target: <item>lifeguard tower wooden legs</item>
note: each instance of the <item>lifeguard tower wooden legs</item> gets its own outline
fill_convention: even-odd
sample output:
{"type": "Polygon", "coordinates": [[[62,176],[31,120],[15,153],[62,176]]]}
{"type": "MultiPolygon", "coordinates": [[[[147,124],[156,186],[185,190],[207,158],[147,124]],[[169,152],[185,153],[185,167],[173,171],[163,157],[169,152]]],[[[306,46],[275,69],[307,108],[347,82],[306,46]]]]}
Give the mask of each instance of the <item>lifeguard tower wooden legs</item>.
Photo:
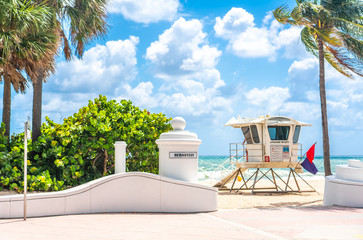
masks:
{"type": "Polygon", "coordinates": [[[269,192],[267,193],[276,192],[280,193],[293,192],[316,192],[316,190],[292,168],[290,169],[287,181],[283,180],[273,168],[269,168],[267,171],[263,171],[261,168],[257,168],[255,172],[246,180],[246,176],[244,174],[246,168],[237,168],[232,175],[227,178],[218,186],[220,190],[229,190],[229,192],[235,191],[237,193],[242,190],[251,190],[252,194],[256,193],[269,192]],[[264,178],[273,184],[271,187],[256,187],[257,183],[264,178]],[[302,190],[297,179],[298,176],[311,190],[302,190]],[[232,180],[234,179],[232,184],[230,188],[227,188],[225,185],[232,180]],[[236,182],[241,182],[242,184],[239,188],[235,188],[236,182]],[[295,183],[296,190],[294,189],[293,182],[295,183]],[[295,181],[291,181],[292,177],[295,181]]]}
{"type": "Polygon", "coordinates": [[[296,185],[298,189],[298,192],[318,192],[303,178],[292,168],[290,168],[290,170],[288,178],[286,185],[285,191],[286,191],[288,186],[291,175],[292,175],[295,181],[296,185]],[[312,190],[309,190],[301,191],[299,185],[297,181],[296,176],[300,178],[305,184],[309,186],[312,190]]]}

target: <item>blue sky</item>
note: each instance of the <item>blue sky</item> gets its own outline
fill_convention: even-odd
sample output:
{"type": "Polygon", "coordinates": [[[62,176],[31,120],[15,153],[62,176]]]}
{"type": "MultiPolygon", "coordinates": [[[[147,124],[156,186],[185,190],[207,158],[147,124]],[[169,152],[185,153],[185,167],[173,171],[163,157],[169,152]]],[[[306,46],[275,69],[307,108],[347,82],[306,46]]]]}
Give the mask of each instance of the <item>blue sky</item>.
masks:
{"type": "MultiPolygon", "coordinates": [[[[83,59],[66,62],[60,56],[57,61],[57,71],[43,87],[43,119],[46,115],[58,122],[75,112],[100,94],[106,95],[110,99],[131,99],[135,105],[153,112],[164,112],[168,117],[183,116],[187,122],[187,130],[197,133],[202,142],[199,154],[208,155],[228,155],[228,143],[243,141],[242,133],[237,129],[222,126],[232,117],[257,117],[261,115],[282,115],[313,124],[313,126],[304,128],[300,140],[306,150],[317,140],[317,154],[322,154],[322,144],[319,91],[318,86],[318,64],[316,59],[305,51],[299,40],[299,28],[281,25],[274,20],[271,11],[283,4],[288,4],[292,9],[296,1],[234,0],[216,1],[192,0],[112,0],[108,8],[110,28],[106,38],[95,41],[87,46],[83,59]]],[[[363,79],[358,77],[353,80],[346,78],[327,66],[326,79],[328,106],[329,128],[332,155],[362,155],[363,91],[363,79]]],[[[25,94],[12,94],[12,132],[20,132],[27,115],[31,116],[32,88],[25,94]]],[[[0,90],[3,95],[3,86],[1,82],[0,90]]]]}

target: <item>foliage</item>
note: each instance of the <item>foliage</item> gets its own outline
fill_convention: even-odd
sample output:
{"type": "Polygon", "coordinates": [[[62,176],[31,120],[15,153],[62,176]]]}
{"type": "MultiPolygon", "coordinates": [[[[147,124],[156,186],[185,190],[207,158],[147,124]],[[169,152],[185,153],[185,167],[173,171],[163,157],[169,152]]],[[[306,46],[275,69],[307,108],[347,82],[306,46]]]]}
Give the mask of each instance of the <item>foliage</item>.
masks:
{"type": "MultiPolygon", "coordinates": [[[[23,181],[24,177],[23,173],[24,159],[24,133],[13,135],[10,140],[4,135],[5,131],[5,125],[2,123],[0,130],[0,190],[6,189],[13,190],[20,192],[23,191],[24,186],[23,181]]],[[[62,181],[58,181],[50,176],[49,171],[44,169],[42,171],[30,163],[32,162],[28,160],[28,189],[31,191],[38,190],[42,190],[46,191],[51,190],[58,190],[62,189],[64,182],[62,181]]],[[[32,150],[32,145],[30,141],[28,144],[28,150],[32,150]]]]}
{"type": "Polygon", "coordinates": [[[50,8],[42,4],[36,5],[32,0],[1,0],[0,4],[0,82],[4,80],[3,108],[3,121],[6,125],[6,135],[10,138],[10,122],[11,100],[11,84],[17,93],[20,92],[24,93],[28,84],[24,72],[30,78],[34,78],[36,74],[35,69],[42,67],[47,70],[44,74],[54,69],[50,68],[49,63],[54,63],[53,59],[49,59],[50,52],[54,54],[57,50],[57,34],[51,31],[52,25],[53,13],[50,8]]]}
{"type": "MultiPolygon", "coordinates": [[[[124,140],[127,144],[127,171],[137,171],[158,173],[158,150],[155,140],[159,138],[161,133],[171,130],[170,120],[162,114],[153,114],[132,105],[131,101],[122,100],[118,103],[114,100],[107,101],[106,96],[101,96],[93,101],[89,101],[88,105],[80,109],[78,113],[65,119],[62,124],[58,124],[47,118],[42,127],[42,133],[37,142],[28,145],[29,151],[32,151],[32,160],[28,161],[29,167],[28,172],[29,190],[60,190],[70,186],[75,186],[114,172],[114,142],[124,140]]],[[[21,191],[23,178],[21,174],[23,167],[23,142],[24,134],[19,134],[12,137],[5,150],[0,156],[0,187],[21,191]]],[[[0,148],[2,141],[0,136],[0,148]]]]}
{"type": "Polygon", "coordinates": [[[318,57],[319,40],[321,40],[323,45],[324,55],[325,60],[333,67],[342,74],[348,77],[352,78],[351,71],[360,76],[363,76],[362,68],[363,64],[363,2],[353,0],[337,1],[321,0],[323,1],[299,0],[297,6],[290,12],[286,5],[281,6],[273,12],[275,17],[280,23],[303,27],[301,34],[301,41],[305,46],[307,51],[318,57]]]}
{"type": "MultiPolygon", "coordinates": [[[[62,42],[64,56],[67,61],[71,60],[73,51],[78,58],[82,58],[85,49],[85,45],[98,38],[104,37],[108,27],[106,20],[107,20],[107,13],[106,9],[108,1],[106,0],[77,0],[73,1],[59,0],[50,1],[34,0],[39,5],[46,5],[52,9],[54,16],[51,22],[55,23],[52,31],[56,32],[58,37],[58,42],[62,42]]],[[[33,85],[33,102],[32,125],[33,132],[32,135],[32,140],[35,142],[41,134],[42,104],[42,88],[43,81],[46,82],[46,74],[49,70],[54,68],[56,55],[58,54],[54,51],[47,55],[51,60],[45,68],[41,65],[35,70],[38,74],[35,78],[31,78],[33,85]]]]}

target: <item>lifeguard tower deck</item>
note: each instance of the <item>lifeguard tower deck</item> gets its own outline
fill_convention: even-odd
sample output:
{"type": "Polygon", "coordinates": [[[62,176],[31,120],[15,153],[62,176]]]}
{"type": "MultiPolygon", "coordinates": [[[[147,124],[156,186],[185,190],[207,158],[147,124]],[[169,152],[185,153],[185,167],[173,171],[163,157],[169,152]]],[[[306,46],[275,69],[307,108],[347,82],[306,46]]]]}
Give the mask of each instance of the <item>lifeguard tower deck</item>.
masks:
{"type": "Polygon", "coordinates": [[[281,192],[285,192],[292,191],[301,192],[297,179],[299,178],[315,191],[298,173],[304,172],[299,162],[302,158],[302,146],[299,142],[300,131],[303,126],[311,126],[311,124],[304,123],[287,117],[277,116],[272,117],[267,116],[256,118],[233,118],[228,121],[225,126],[241,129],[245,139],[243,143],[230,143],[230,154],[229,163],[233,166],[229,169],[229,173],[213,186],[223,190],[237,190],[236,192],[243,190],[252,190],[252,194],[256,191],[267,190],[281,192]],[[259,188],[255,186],[262,178],[266,178],[273,184],[271,188],[259,188]],[[285,168],[289,169],[289,174],[287,180],[282,179],[275,171],[278,168],[285,168]],[[247,169],[255,169],[250,177],[246,177],[244,174],[247,169]],[[296,189],[295,191],[291,185],[290,179],[294,179],[296,189]],[[235,189],[236,181],[243,185],[235,189]],[[232,186],[228,188],[226,186],[233,180],[232,186]]]}

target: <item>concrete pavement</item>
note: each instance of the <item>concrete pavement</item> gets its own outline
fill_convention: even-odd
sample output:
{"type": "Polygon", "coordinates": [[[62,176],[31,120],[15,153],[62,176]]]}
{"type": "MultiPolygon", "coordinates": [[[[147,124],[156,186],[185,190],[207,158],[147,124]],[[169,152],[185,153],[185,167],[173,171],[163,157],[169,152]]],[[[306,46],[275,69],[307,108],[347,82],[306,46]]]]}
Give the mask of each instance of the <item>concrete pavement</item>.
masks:
{"type": "Polygon", "coordinates": [[[86,239],[125,239],[129,240],[138,239],[269,239],[363,239],[363,209],[332,207],[310,207],[306,208],[284,208],[220,210],[215,212],[194,214],[132,214],[128,213],[110,214],[72,215],[65,216],[29,218],[25,222],[21,219],[0,219],[0,240],[11,240],[24,239],[28,240],[55,239],[79,240],[86,239]]]}

